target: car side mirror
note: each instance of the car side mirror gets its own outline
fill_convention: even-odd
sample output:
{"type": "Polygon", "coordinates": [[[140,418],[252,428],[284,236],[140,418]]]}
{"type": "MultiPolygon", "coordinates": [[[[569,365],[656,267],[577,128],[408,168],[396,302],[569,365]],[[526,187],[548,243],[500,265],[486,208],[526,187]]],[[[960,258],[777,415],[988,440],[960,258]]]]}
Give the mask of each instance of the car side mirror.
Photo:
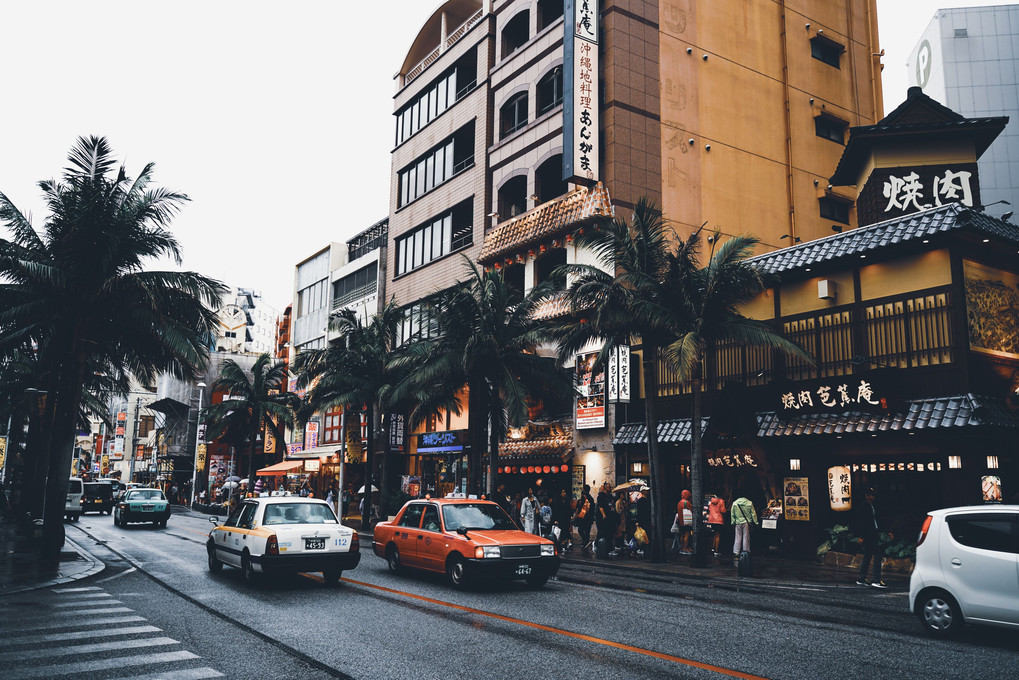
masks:
{"type": "Polygon", "coordinates": [[[465,527],[460,527],[456,528],[456,532],[466,538],[468,534],[468,529],[465,527]]]}
{"type": "Polygon", "coordinates": [[[216,516],[210,516],[208,519],[209,522],[213,524],[218,526],[220,523],[219,518],[216,516]]]}

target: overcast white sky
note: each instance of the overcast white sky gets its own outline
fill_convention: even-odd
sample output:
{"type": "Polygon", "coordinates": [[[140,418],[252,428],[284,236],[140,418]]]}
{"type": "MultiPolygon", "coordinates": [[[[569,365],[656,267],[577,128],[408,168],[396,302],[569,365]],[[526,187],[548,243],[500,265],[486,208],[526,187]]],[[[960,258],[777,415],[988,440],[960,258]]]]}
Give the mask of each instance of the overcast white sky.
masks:
{"type": "MultiPolygon", "coordinates": [[[[392,112],[393,80],[419,27],[439,4],[439,0],[383,0],[371,3],[314,0],[286,3],[252,0],[102,1],[60,0],[24,2],[0,0],[0,57],[6,94],[0,117],[0,189],[41,227],[44,217],[36,181],[59,176],[76,137],[95,134],[107,137],[133,177],[147,161],[156,162],[156,183],[188,194],[192,199],[172,227],[183,247],[184,269],[199,271],[231,285],[261,290],[266,301],[281,310],[291,299],[294,265],[331,241],[343,241],[388,214],[392,112]]],[[[878,0],[886,113],[905,98],[907,55],[939,7],[998,5],[1009,2],[950,0],[878,0]]]]}

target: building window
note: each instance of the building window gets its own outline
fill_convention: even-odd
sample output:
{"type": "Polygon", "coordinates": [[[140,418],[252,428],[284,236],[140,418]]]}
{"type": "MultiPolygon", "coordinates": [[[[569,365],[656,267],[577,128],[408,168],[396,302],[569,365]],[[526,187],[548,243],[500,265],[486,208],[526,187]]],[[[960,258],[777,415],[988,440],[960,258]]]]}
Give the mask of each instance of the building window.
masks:
{"type": "Polygon", "coordinates": [[[397,346],[401,346],[406,343],[421,340],[433,339],[439,336],[439,328],[438,321],[430,302],[423,300],[403,308],[403,317],[398,329],[397,346]]]}
{"type": "Polygon", "coordinates": [[[300,317],[326,307],[327,280],[321,280],[303,289],[298,292],[298,306],[297,315],[300,317]]]}
{"type": "Polygon", "coordinates": [[[458,204],[448,211],[396,239],[396,276],[400,275],[425,265],[439,258],[468,246],[473,242],[473,197],[458,204]]]}
{"type": "Polygon", "coordinates": [[[400,144],[473,90],[477,83],[477,53],[473,50],[459,59],[455,65],[446,71],[433,83],[410,102],[396,113],[396,145],[400,144]]]}
{"type": "Polygon", "coordinates": [[[552,278],[554,271],[567,263],[567,256],[565,248],[552,248],[547,252],[539,256],[535,263],[535,284],[539,285],[548,281],[552,278]]]}
{"type": "Polygon", "coordinates": [[[410,165],[399,172],[399,188],[398,207],[402,207],[440,184],[473,165],[474,161],[474,120],[453,135],[426,153],[410,165]]]}
{"type": "Polygon", "coordinates": [[[522,175],[508,179],[498,191],[498,214],[500,220],[510,219],[526,211],[526,194],[527,180],[526,176],[522,175]]]}
{"type": "Polygon", "coordinates": [[[548,73],[540,79],[537,85],[536,90],[537,115],[542,115],[547,112],[562,104],[563,100],[563,71],[562,66],[556,66],[548,73]]]}
{"type": "Polygon", "coordinates": [[[819,199],[820,216],[824,219],[836,221],[845,224],[849,224],[850,203],[827,196],[819,199]]]}
{"type": "Polygon", "coordinates": [[[535,191],[538,203],[543,203],[563,195],[568,191],[567,181],[563,180],[562,154],[557,154],[547,160],[538,167],[535,174],[535,191]]]}
{"type": "Polygon", "coordinates": [[[816,136],[844,145],[845,141],[845,132],[848,126],[846,122],[830,116],[821,115],[815,117],[815,132],[816,136]]]}
{"type": "Polygon", "coordinates": [[[538,5],[538,19],[537,30],[541,31],[563,16],[564,12],[564,5],[563,0],[539,0],[538,5]]]}
{"type": "Polygon", "coordinates": [[[368,265],[340,279],[333,283],[333,308],[336,309],[373,294],[377,292],[378,266],[377,262],[373,262],[368,265]]]}
{"type": "Polygon", "coordinates": [[[322,435],[322,443],[327,444],[342,442],[341,420],[342,412],[342,408],[335,408],[326,413],[322,435]]]}
{"type": "Polygon", "coordinates": [[[820,36],[816,36],[810,39],[811,45],[811,53],[812,57],[836,68],[840,68],[840,58],[845,49],[842,45],[833,41],[820,36]]]}
{"type": "Polygon", "coordinates": [[[528,105],[528,96],[525,91],[514,96],[501,108],[500,113],[501,137],[505,137],[522,128],[527,125],[528,105]]]}
{"type": "Polygon", "coordinates": [[[529,19],[529,11],[522,11],[512,18],[506,25],[502,32],[502,58],[504,59],[523,46],[528,41],[529,19]]]}

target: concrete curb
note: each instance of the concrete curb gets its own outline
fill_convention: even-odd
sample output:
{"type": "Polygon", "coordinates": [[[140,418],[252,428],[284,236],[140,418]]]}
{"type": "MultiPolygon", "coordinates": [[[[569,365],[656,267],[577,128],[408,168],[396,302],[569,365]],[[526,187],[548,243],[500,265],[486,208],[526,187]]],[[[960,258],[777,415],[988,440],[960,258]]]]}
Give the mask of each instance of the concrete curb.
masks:
{"type": "Polygon", "coordinates": [[[44,581],[38,581],[0,589],[0,595],[5,595],[25,592],[33,590],[65,584],[86,578],[102,572],[106,567],[104,563],[96,558],[79,544],[69,538],[65,538],[65,549],[69,547],[78,553],[80,559],[86,563],[75,569],[68,569],[68,573],[63,573],[64,565],[73,564],[61,562],[57,577],[44,581]]]}

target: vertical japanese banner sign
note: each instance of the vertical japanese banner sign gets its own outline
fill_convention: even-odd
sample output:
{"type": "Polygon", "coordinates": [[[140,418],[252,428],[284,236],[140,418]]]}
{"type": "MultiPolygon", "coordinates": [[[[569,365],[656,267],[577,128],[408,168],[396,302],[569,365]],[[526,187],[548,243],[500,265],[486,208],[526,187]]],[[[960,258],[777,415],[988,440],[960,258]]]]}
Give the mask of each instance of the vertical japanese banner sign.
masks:
{"type": "Polygon", "coordinates": [[[827,473],[828,479],[829,497],[831,509],[835,511],[847,511],[852,509],[852,502],[850,469],[845,466],[834,466],[829,468],[827,473]]]}
{"type": "Polygon", "coordinates": [[[117,424],[116,422],[115,436],[112,453],[115,460],[119,460],[123,458],[125,442],[127,413],[122,411],[116,414],[117,424]]]}
{"type": "MultiPolygon", "coordinates": [[[[270,422],[274,424],[275,420],[266,418],[263,436],[263,452],[266,454],[275,454],[277,446],[276,439],[273,433],[273,429],[270,424],[270,422]]],[[[273,389],[268,391],[272,395],[278,394],[278,390],[273,389]]],[[[291,378],[295,382],[296,384],[296,379],[291,378]]]]}
{"type": "Polygon", "coordinates": [[[630,347],[625,345],[618,345],[613,348],[609,358],[608,377],[608,402],[613,403],[630,403],[630,347]]]}
{"type": "Polygon", "coordinates": [[[4,436],[5,437],[0,437],[0,470],[3,470],[5,463],[6,454],[8,437],[4,436]]]}
{"type": "Polygon", "coordinates": [[[317,421],[312,421],[308,423],[307,422],[305,440],[305,450],[308,450],[316,448],[318,444],[319,424],[317,421]]]}
{"type": "Polygon", "coordinates": [[[599,25],[599,0],[567,0],[565,7],[566,18],[564,44],[564,137],[563,180],[593,185],[599,178],[600,131],[599,116],[599,65],[598,61],[599,25]]]}
{"type": "Polygon", "coordinates": [[[345,424],[346,430],[345,434],[346,440],[346,462],[352,464],[360,464],[364,462],[361,431],[361,422],[357,411],[349,412],[345,424]]]}
{"type": "Polygon", "coordinates": [[[598,352],[576,355],[576,378],[579,394],[577,398],[576,421],[576,429],[593,429],[605,427],[605,370],[600,368],[596,374],[594,368],[598,352]]]}

